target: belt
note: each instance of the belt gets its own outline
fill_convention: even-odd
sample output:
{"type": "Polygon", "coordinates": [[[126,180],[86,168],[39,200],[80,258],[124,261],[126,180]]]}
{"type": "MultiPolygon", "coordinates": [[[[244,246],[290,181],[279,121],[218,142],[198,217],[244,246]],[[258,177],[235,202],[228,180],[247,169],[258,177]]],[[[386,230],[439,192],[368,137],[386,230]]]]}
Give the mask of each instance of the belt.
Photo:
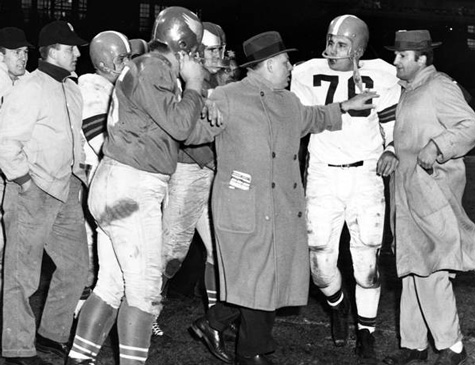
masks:
{"type": "Polygon", "coordinates": [[[334,167],[345,168],[356,167],[363,166],[364,161],[358,161],[353,163],[347,164],[336,165],[332,164],[328,164],[329,167],[334,167]]]}

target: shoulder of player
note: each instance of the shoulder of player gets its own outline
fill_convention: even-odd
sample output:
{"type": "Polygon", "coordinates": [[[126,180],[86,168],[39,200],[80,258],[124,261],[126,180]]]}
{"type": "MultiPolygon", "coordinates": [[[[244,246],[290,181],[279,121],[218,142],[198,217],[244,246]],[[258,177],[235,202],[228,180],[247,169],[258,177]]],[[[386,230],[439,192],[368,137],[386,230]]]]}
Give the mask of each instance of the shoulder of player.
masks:
{"type": "Polygon", "coordinates": [[[316,59],[312,59],[305,61],[300,62],[295,64],[292,73],[295,75],[299,75],[299,74],[311,72],[312,70],[319,69],[326,67],[328,68],[328,64],[326,59],[320,58],[314,58],[316,59]]]}
{"type": "Polygon", "coordinates": [[[383,87],[390,87],[399,82],[399,80],[396,75],[396,68],[392,65],[385,61],[381,59],[374,59],[370,60],[362,60],[360,63],[360,71],[362,75],[367,75],[374,79],[372,80],[378,84],[383,87]]]}

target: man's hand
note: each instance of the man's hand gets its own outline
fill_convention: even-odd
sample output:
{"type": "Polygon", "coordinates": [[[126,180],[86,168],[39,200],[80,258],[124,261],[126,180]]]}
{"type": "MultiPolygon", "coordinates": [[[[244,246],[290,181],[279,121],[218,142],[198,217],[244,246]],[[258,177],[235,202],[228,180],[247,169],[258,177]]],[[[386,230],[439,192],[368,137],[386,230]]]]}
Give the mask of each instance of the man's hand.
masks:
{"type": "Polygon", "coordinates": [[[417,164],[430,173],[437,158],[437,157],[440,153],[440,152],[436,144],[431,140],[426,145],[419,153],[417,159],[417,164]]]}
{"type": "Polygon", "coordinates": [[[185,83],[187,89],[193,89],[201,93],[202,85],[203,81],[205,77],[205,72],[203,66],[195,59],[191,57],[183,51],[180,55],[179,64],[180,62],[180,75],[185,83]]]}
{"type": "Polygon", "coordinates": [[[365,104],[369,100],[380,96],[375,92],[369,91],[365,91],[362,93],[357,95],[350,99],[341,103],[342,110],[346,112],[350,110],[363,110],[375,108],[375,104],[365,104]]]}
{"type": "Polygon", "coordinates": [[[205,105],[202,110],[201,115],[202,118],[204,118],[208,119],[211,125],[219,127],[223,124],[223,116],[219,109],[214,101],[207,99],[206,100],[205,105]]]}
{"type": "Polygon", "coordinates": [[[394,172],[398,165],[398,160],[395,154],[391,151],[385,151],[380,157],[377,163],[377,167],[376,171],[378,175],[385,177],[390,175],[394,172]]]}

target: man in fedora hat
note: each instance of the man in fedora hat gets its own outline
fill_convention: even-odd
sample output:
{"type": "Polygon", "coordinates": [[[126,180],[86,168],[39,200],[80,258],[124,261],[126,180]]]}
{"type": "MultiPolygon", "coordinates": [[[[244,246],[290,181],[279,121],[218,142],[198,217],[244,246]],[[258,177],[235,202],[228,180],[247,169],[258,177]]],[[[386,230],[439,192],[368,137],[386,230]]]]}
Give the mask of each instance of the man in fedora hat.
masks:
{"type": "Polygon", "coordinates": [[[436,365],[453,365],[466,363],[467,354],[462,342],[462,336],[451,279],[454,272],[475,269],[475,225],[467,216],[462,206],[462,197],[465,186],[465,169],[463,156],[475,146],[475,114],[466,102],[460,89],[448,76],[437,71],[433,64],[433,48],[440,46],[441,42],[432,42],[429,31],[425,30],[397,31],[394,46],[385,47],[395,53],[394,63],[403,91],[397,108],[394,135],[395,152],[399,162],[391,183],[393,230],[395,238],[395,247],[397,274],[402,280],[402,289],[400,305],[400,350],[384,359],[386,364],[407,364],[428,358],[429,332],[439,353],[436,365]]]}
{"type": "Polygon", "coordinates": [[[345,346],[348,336],[348,317],[350,302],[338,264],[340,239],[343,226],[346,222],[350,236],[349,248],[353,263],[355,286],[354,294],[357,318],[357,352],[359,364],[377,364],[374,348],[376,320],[381,289],[378,261],[383,238],[385,215],[385,200],[383,176],[389,176],[398,164],[392,144],[392,138],[396,107],[400,94],[400,88],[394,66],[380,59],[360,60],[366,49],[369,38],[369,31],[365,22],[354,15],[346,14],[332,19],[327,32],[327,43],[322,58],[313,59],[294,67],[291,90],[295,92],[303,103],[308,105],[316,103],[323,105],[336,101],[344,100],[354,93],[367,89],[373,89],[381,96],[373,101],[377,108],[360,112],[351,111],[343,116],[343,130],[311,135],[308,147],[309,157],[306,184],[307,218],[312,279],[325,296],[330,309],[332,337],[336,346],[345,346]]]}
{"type": "MultiPolygon", "coordinates": [[[[15,85],[27,74],[26,66],[28,59],[28,49],[33,46],[27,40],[24,31],[15,27],[5,27],[0,30],[0,108],[6,95],[11,89],[15,85]]],[[[3,203],[3,198],[5,187],[5,177],[0,170],[0,292],[3,286],[3,264],[4,236],[2,210],[1,207],[3,203]]]]}
{"type": "Polygon", "coordinates": [[[341,128],[341,114],[349,110],[365,110],[375,106],[364,102],[374,97],[376,93],[363,93],[350,100],[325,106],[304,106],[294,94],[287,90],[292,66],[287,53],[296,49],[286,48],[278,31],[269,31],[255,36],[244,42],[243,47],[247,62],[242,66],[248,68],[248,76],[241,81],[216,88],[209,98],[217,105],[224,118],[221,128],[199,123],[187,143],[199,143],[216,138],[217,170],[212,192],[212,208],[217,250],[221,302],[210,308],[206,315],[192,323],[191,330],[202,339],[215,356],[228,363],[232,361],[224,346],[222,333],[233,320],[240,319],[236,364],[272,364],[271,360],[265,355],[275,350],[272,332],[276,310],[281,307],[306,305],[308,299],[309,267],[305,214],[305,204],[298,157],[301,137],[309,133],[318,133],[324,130],[337,130],[341,128]]]}
{"type": "Polygon", "coordinates": [[[81,134],[82,98],[79,88],[70,77],[74,71],[80,54],[78,47],[87,43],[75,33],[71,24],[63,21],[55,21],[44,26],[39,33],[39,48],[41,56],[38,67],[30,76],[13,89],[5,99],[0,117],[0,166],[7,179],[4,203],[6,236],[3,302],[2,352],[7,364],[31,365],[46,363],[37,354],[37,350],[65,357],[75,308],[84,286],[88,268],[87,249],[83,211],[78,198],[82,183],[85,182],[83,139],[81,134]],[[51,258],[55,266],[37,333],[36,322],[29,300],[39,286],[43,250],[51,258]]]}

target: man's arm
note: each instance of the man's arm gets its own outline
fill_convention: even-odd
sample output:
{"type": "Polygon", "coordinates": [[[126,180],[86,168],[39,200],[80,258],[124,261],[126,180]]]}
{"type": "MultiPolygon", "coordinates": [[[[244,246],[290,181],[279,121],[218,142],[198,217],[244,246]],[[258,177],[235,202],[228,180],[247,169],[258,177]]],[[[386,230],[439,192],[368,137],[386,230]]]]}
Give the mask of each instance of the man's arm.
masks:
{"type": "Polygon", "coordinates": [[[342,126],[342,121],[341,116],[351,110],[364,110],[374,108],[375,104],[366,104],[367,101],[373,98],[379,97],[378,93],[366,91],[365,92],[357,95],[350,99],[343,102],[330,104],[322,106],[303,106],[303,113],[302,117],[304,121],[304,127],[302,131],[302,136],[303,136],[309,133],[319,133],[325,130],[333,131],[336,130],[340,130],[342,126]],[[307,124],[309,120],[311,124],[307,124]]]}
{"type": "Polygon", "coordinates": [[[200,116],[201,110],[204,102],[202,97],[195,87],[185,87],[181,99],[177,98],[176,91],[176,85],[177,81],[170,68],[166,67],[162,61],[155,59],[151,57],[138,66],[139,71],[134,69],[135,65],[131,65],[131,70],[124,75],[123,80],[119,79],[118,83],[126,90],[125,94],[144,110],[154,121],[162,129],[175,139],[181,141],[186,139],[191,132],[200,116]]]}
{"type": "Polygon", "coordinates": [[[444,77],[436,85],[430,89],[434,99],[433,105],[436,109],[438,121],[443,124],[445,128],[444,132],[439,135],[432,138],[432,142],[436,145],[437,151],[430,144],[425,151],[420,151],[422,153],[431,151],[432,158],[434,153],[437,153],[436,160],[441,163],[453,158],[457,158],[462,156],[475,147],[475,113],[467,103],[464,98],[460,88],[448,78],[444,77]]]}
{"type": "Polygon", "coordinates": [[[29,83],[26,85],[21,84],[15,87],[6,99],[0,111],[0,168],[9,180],[12,180],[21,185],[31,179],[29,172],[29,167],[26,155],[24,151],[24,147],[31,138],[36,122],[39,116],[39,112],[41,101],[41,91],[38,85],[29,83]]]}

